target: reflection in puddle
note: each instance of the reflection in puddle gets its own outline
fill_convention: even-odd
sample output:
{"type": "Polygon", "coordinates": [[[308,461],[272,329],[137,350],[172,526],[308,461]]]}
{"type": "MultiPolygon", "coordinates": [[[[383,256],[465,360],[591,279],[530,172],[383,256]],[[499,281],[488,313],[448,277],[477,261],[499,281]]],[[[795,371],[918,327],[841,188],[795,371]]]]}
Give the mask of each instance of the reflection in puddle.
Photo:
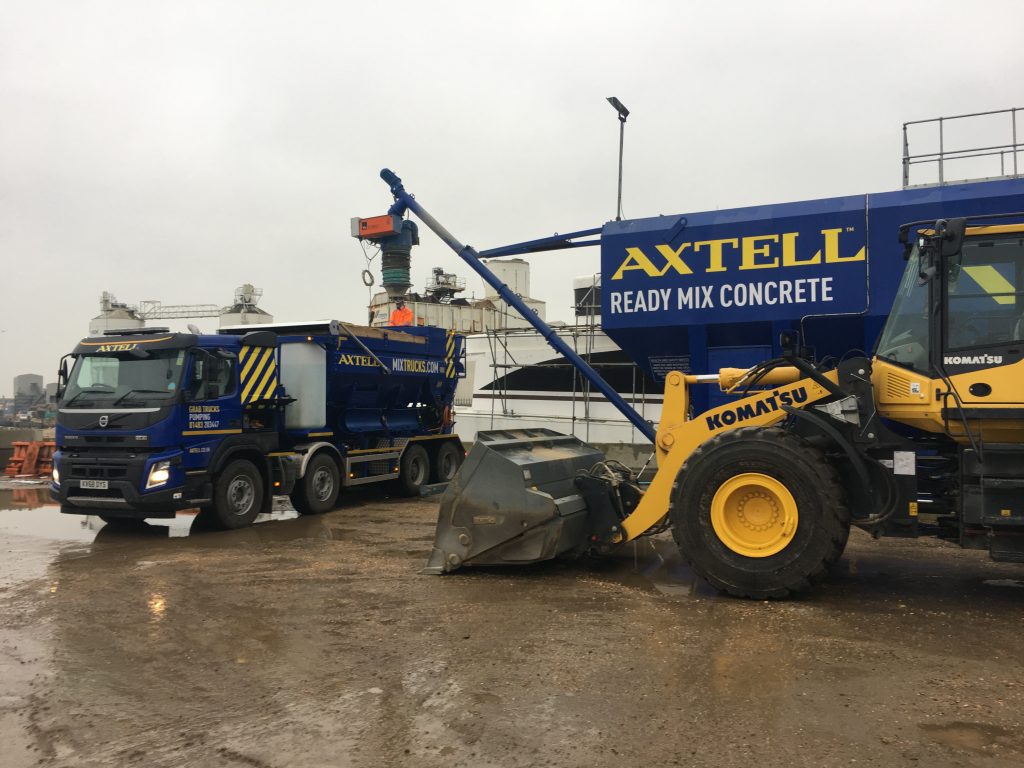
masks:
{"type": "Polygon", "coordinates": [[[0,489],[0,510],[11,509],[36,508],[46,506],[56,506],[56,502],[51,500],[47,485],[33,484],[0,489]]]}
{"type": "Polygon", "coordinates": [[[154,621],[158,621],[162,619],[166,610],[166,598],[160,593],[150,595],[147,604],[150,613],[154,621]]]}
{"type": "Polygon", "coordinates": [[[1024,580],[1010,579],[989,579],[983,581],[984,584],[990,586],[1024,588],[1024,580]]]}
{"type": "MultiPolygon", "coordinates": [[[[217,529],[196,509],[180,511],[174,518],[156,518],[143,521],[128,520],[116,525],[109,525],[94,515],[78,515],[61,513],[58,506],[50,500],[48,487],[36,487],[0,489],[0,532],[53,541],[99,542],[117,539],[146,538],[176,538],[210,532],[217,529]]],[[[300,516],[290,506],[286,499],[275,499],[275,508],[271,513],[259,515],[253,525],[258,526],[270,522],[293,520],[300,516]]],[[[296,538],[295,531],[289,536],[282,532],[283,538],[296,538]]]]}
{"type": "Polygon", "coordinates": [[[704,597],[718,596],[719,592],[695,574],[691,568],[683,562],[678,550],[671,540],[659,538],[642,538],[627,545],[621,554],[613,559],[621,566],[627,566],[615,576],[623,583],[648,590],[652,589],[667,597],[680,598],[697,596],[704,597]]]}

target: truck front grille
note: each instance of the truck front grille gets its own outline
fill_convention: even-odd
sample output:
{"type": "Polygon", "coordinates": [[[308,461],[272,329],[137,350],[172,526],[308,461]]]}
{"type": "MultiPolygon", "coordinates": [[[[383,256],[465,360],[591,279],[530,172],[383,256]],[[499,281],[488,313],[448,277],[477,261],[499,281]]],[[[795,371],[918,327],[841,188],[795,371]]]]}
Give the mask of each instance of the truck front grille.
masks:
{"type": "Polygon", "coordinates": [[[111,464],[78,464],[72,463],[71,468],[70,479],[124,479],[127,475],[127,468],[125,465],[111,464]]]}

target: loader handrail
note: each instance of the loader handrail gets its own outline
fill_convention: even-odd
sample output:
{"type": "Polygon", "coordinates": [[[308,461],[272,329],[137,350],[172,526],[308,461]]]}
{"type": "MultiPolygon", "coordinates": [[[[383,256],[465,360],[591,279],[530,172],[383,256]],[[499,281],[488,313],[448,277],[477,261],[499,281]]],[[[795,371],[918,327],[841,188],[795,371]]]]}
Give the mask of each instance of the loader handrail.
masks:
{"type": "Polygon", "coordinates": [[[539,332],[553,349],[564,357],[597,389],[653,444],[656,439],[655,427],[630,406],[601,376],[562,340],[552,328],[543,321],[513,292],[484,265],[475,249],[460,242],[418,203],[405,189],[400,178],[389,169],[383,169],[379,175],[389,186],[395,201],[387,213],[402,216],[407,210],[413,213],[492,287],[505,302],[511,306],[539,332]]]}

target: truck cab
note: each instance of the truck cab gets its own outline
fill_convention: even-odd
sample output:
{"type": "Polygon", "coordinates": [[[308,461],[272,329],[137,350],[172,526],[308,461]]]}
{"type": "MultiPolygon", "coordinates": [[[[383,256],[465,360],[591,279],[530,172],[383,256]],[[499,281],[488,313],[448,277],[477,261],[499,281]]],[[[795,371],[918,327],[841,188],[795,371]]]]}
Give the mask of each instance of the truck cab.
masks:
{"type": "Polygon", "coordinates": [[[145,509],[145,517],[170,517],[180,509],[198,506],[211,500],[211,490],[205,470],[226,436],[248,434],[245,443],[258,442],[260,449],[274,450],[277,441],[271,418],[257,419],[244,416],[237,391],[240,338],[174,333],[158,328],[116,333],[107,337],[82,340],[72,353],[74,363],[66,376],[58,409],[52,494],[66,512],[92,513],[98,511],[104,517],[121,517],[134,510],[145,509]]]}

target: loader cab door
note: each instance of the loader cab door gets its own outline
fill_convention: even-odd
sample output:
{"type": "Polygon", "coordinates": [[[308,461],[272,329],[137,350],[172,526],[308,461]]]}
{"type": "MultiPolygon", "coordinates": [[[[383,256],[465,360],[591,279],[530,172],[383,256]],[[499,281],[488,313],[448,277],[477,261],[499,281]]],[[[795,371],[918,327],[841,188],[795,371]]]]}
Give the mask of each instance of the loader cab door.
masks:
{"type": "Polygon", "coordinates": [[[1024,341],[1024,237],[1024,233],[1012,237],[967,239],[959,255],[948,260],[944,300],[945,316],[945,352],[950,354],[988,348],[998,349],[1024,341]]]}
{"type": "Polygon", "coordinates": [[[1024,349],[1024,227],[1014,226],[969,228],[960,252],[945,259],[941,284],[942,330],[942,364],[949,375],[956,378],[957,388],[964,402],[989,403],[1012,403],[1020,400],[1020,371],[1009,367],[1021,360],[1024,349]]]}

